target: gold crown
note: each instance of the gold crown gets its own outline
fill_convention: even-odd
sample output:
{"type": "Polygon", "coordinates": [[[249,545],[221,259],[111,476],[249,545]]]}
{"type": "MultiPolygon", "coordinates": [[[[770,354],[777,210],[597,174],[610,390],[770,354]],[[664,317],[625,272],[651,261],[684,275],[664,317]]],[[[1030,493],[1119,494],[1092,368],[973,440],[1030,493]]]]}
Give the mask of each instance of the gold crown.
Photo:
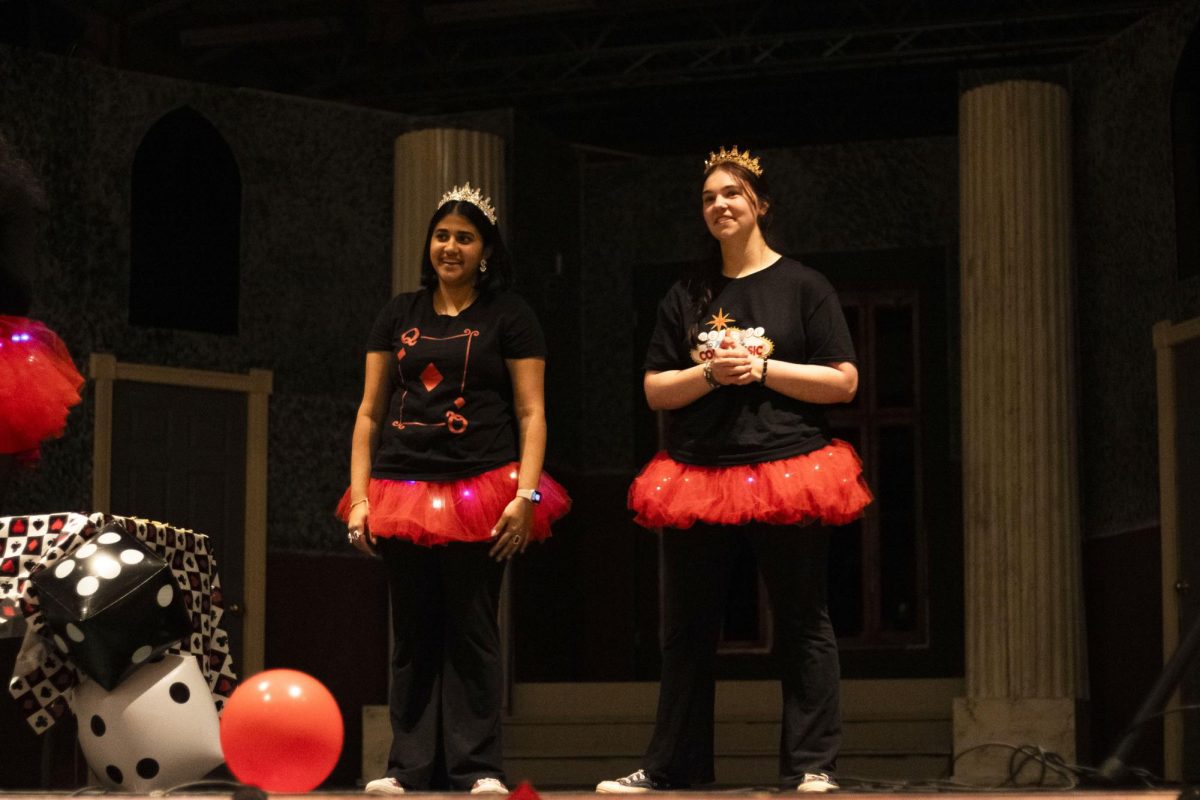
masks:
{"type": "Polygon", "coordinates": [[[496,213],[492,205],[490,197],[484,198],[480,190],[471,188],[469,181],[460,186],[454,186],[444,194],[438,204],[439,208],[449,202],[454,201],[467,202],[477,207],[487,218],[492,225],[496,225],[496,213]]]}
{"type": "Polygon", "coordinates": [[[748,151],[740,153],[736,144],[729,152],[723,147],[716,153],[710,152],[709,157],[705,162],[704,167],[705,171],[719,164],[729,162],[735,163],[749,171],[757,177],[762,176],[762,169],[757,158],[752,158],[748,151]]]}

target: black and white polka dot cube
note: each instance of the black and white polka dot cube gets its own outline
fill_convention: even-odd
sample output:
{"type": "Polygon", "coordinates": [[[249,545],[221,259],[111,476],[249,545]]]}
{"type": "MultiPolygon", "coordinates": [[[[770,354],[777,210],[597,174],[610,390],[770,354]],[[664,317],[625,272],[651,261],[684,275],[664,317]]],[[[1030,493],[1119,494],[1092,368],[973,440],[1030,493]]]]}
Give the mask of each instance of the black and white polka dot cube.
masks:
{"type": "Polygon", "coordinates": [[[129,675],[113,692],[106,691],[94,681],[86,680],[77,688],[71,705],[77,719],[79,743],[88,764],[97,781],[109,789],[142,793],[165,790],[202,779],[223,762],[218,714],[208,686],[194,656],[167,655],[153,659],[129,675]]]}
{"type": "Polygon", "coordinates": [[[110,692],[139,665],[158,655],[190,632],[190,621],[179,586],[168,564],[122,527],[115,524],[101,529],[96,535],[56,563],[34,572],[29,579],[35,585],[47,629],[42,632],[51,638],[56,648],[85,675],[110,692]]]}

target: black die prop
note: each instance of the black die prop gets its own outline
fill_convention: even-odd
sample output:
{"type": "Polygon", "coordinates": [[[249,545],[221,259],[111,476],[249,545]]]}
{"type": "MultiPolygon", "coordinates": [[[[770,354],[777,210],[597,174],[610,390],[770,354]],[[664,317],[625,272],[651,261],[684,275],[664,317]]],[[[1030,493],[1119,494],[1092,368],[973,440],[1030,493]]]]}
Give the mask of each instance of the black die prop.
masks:
{"type": "Polygon", "coordinates": [[[35,571],[29,579],[37,589],[41,609],[58,651],[68,654],[74,665],[109,692],[139,665],[160,654],[190,632],[190,619],[184,605],[181,591],[167,563],[117,524],[104,527],[96,535],[57,563],[35,571]]]}

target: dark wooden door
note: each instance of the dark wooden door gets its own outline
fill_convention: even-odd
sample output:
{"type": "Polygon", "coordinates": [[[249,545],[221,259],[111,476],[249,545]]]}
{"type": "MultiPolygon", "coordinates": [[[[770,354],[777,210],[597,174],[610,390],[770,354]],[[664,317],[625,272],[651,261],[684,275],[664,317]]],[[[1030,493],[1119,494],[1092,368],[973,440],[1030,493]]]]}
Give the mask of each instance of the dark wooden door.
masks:
{"type": "Polygon", "coordinates": [[[150,519],[206,534],[210,539],[223,591],[226,613],[221,623],[229,634],[235,670],[240,672],[243,661],[243,624],[237,609],[243,607],[247,402],[245,393],[118,380],[114,385],[113,404],[111,507],[113,513],[150,519]]]}

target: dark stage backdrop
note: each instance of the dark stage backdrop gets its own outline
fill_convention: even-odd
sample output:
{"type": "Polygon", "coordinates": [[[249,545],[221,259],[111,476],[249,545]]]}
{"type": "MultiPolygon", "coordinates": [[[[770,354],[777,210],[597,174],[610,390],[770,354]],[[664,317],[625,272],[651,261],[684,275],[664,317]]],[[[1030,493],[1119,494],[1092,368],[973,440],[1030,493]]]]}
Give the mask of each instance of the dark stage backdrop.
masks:
{"type": "MultiPolygon", "coordinates": [[[[1111,751],[1159,673],[1162,662],[1156,389],[1152,326],[1160,320],[1180,321],[1200,316],[1200,277],[1177,264],[1177,226],[1173,150],[1182,143],[1172,141],[1172,94],[1179,80],[1180,57],[1190,36],[1195,41],[1200,2],[1189,0],[1148,18],[1108,44],[1074,61],[1071,70],[1075,191],[1075,280],[1077,293],[1079,464],[1092,713],[1092,750],[1098,759],[1111,751]]],[[[1161,728],[1152,725],[1131,763],[1161,770],[1161,728]]],[[[1190,229],[1200,228],[1200,219],[1191,219],[1190,229]]],[[[1200,141],[1190,142],[1193,159],[1200,141]]]]}
{"type": "MultiPolygon", "coordinates": [[[[0,47],[0,128],[45,180],[51,207],[44,217],[33,314],[59,331],[82,366],[91,351],[111,352],[128,361],[219,370],[271,369],[276,377],[270,403],[269,546],[277,555],[268,568],[297,580],[330,552],[344,547],[330,509],[345,484],[349,437],[361,379],[361,347],[374,313],[389,294],[393,139],[407,130],[441,124],[489,130],[509,139],[511,242],[526,293],[544,322],[550,341],[547,396],[551,431],[549,467],[571,490],[577,505],[551,542],[530,552],[514,571],[517,677],[527,680],[636,680],[656,677],[656,555],[652,538],[631,526],[623,493],[636,469],[643,410],[632,378],[642,357],[636,337],[647,302],[637,295],[639,269],[662,269],[701,257],[706,243],[696,201],[703,153],[655,159],[581,153],[501,111],[434,120],[123,73],[87,63],[0,47]],[[185,105],[204,117],[227,142],[241,179],[241,251],[236,334],[203,333],[129,324],[131,169],[138,146],[157,120],[185,105]]],[[[1154,386],[1150,325],[1200,315],[1200,279],[1177,277],[1169,110],[1176,60],[1200,13],[1200,0],[1184,0],[1072,64],[1081,499],[1088,593],[1091,658],[1112,661],[1125,619],[1157,620],[1153,593],[1129,592],[1131,575],[1154,575],[1157,504],[1154,386]],[[1119,622],[1102,613],[1124,596],[1137,605],[1119,622]]],[[[944,408],[949,433],[944,466],[957,492],[957,334],[958,142],[946,137],[777,149],[763,153],[778,200],[775,246],[788,254],[837,254],[932,249],[947,253],[940,315],[946,339],[944,408]]],[[[90,486],[92,398],[86,395],[62,440],[47,445],[41,470],[19,477],[0,513],[87,509],[90,486]]],[[[1136,703],[1142,689],[1099,669],[1093,672],[1093,706],[1108,710],[1136,703]]],[[[1131,676],[1153,675],[1159,655],[1150,636],[1135,651],[1121,651],[1131,676]]],[[[714,146],[742,144],[734,119],[724,127],[708,115],[714,146]]],[[[304,627],[299,610],[296,619],[272,618],[271,636],[300,636],[304,627]]],[[[1114,711],[1096,728],[1096,749],[1102,752],[1120,713],[1114,711]]],[[[268,653],[301,653],[301,642],[281,638],[268,653]]],[[[952,658],[932,672],[946,675],[958,668],[952,658]]]]}

